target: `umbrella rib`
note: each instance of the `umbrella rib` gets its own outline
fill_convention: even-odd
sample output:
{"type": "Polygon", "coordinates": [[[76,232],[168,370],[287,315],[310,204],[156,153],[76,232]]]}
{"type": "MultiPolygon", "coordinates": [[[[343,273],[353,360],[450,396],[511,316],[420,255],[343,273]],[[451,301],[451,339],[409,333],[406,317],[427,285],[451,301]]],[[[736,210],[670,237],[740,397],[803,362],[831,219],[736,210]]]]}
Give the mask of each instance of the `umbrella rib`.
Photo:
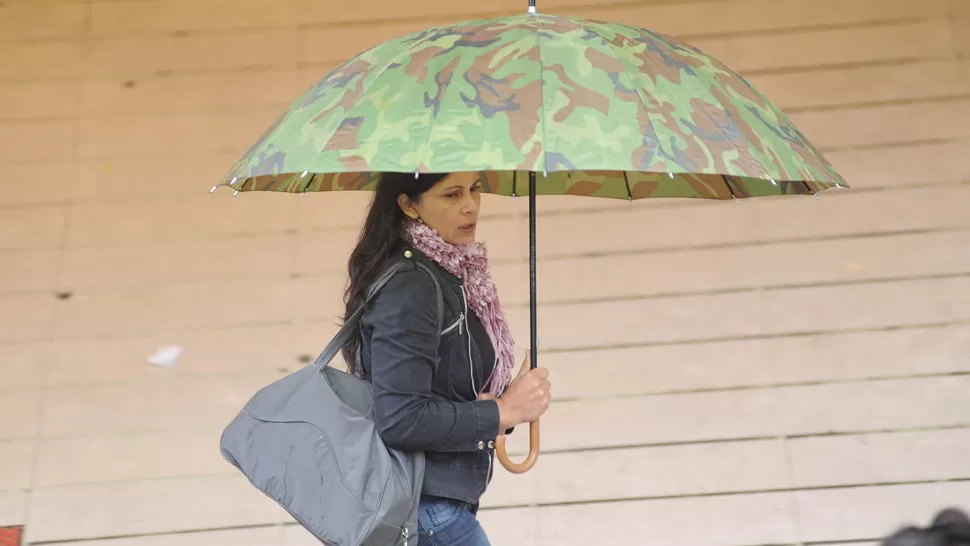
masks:
{"type": "Polygon", "coordinates": [[[418,163],[414,170],[416,177],[422,164],[426,161],[427,157],[430,153],[433,133],[440,110],[444,107],[446,95],[451,88],[452,78],[454,78],[458,65],[456,65],[456,69],[448,76],[448,81],[444,88],[440,90],[438,109],[432,108],[430,110],[431,112],[427,138],[423,147],[417,158],[418,163]]]}
{"type": "MultiPolygon", "coordinates": [[[[644,97],[643,97],[641,88],[636,85],[626,63],[622,57],[618,56],[617,57],[626,75],[630,79],[632,88],[636,91],[637,95],[640,99],[645,111],[648,111],[644,97]]],[[[730,143],[734,150],[743,153],[742,149],[738,147],[737,143],[735,142],[725,134],[723,129],[715,123],[715,127],[716,129],[726,141],[730,143]]],[[[585,24],[584,23],[584,28],[604,40],[606,40],[602,33],[597,32],[585,24]]],[[[646,29],[638,29],[628,25],[620,24],[618,25],[638,33],[643,33],[646,29]]],[[[658,137],[658,146],[663,152],[662,144],[658,137]]],[[[664,84],[669,90],[670,84],[666,80],[664,84]]]]}
{"type": "Polygon", "coordinates": [[[625,169],[623,172],[622,170],[627,193],[628,193],[628,199],[632,202],[633,198],[627,172],[625,169]]]}
{"type": "MultiPolygon", "coordinates": [[[[382,67],[380,71],[361,91],[361,99],[365,96],[367,91],[371,88],[390,67],[396,64],[403,58],[413,51],[414,47],[420,44],[422,45],[429,40],[433,33],[429,33],[414,44],[407,48],[404,48],[382,67]]],[[[312,160],[310,162],[311,166],[326,148],[344,122],[348,119],[348,115],[357,104],[348,108],[348,111],[340,121],[340,123],[336,124],[333,130],[312,160]]],[[[359,54],[356,58],[360,58],[359,54]]]]}
{"type": "Polygon", "coordinates": [[[303,188],[303,192],[309,191],[308,190],[311,185],[312,185],[313,181],[317,175],[317,173],[311,173],[310,177],[306,184],[303,188]]]}
{"type": "MultiPolygon", "coordinates": [[[[623,73],[629,79],[631,90],[633,90],[640,102],[645,114],[649,117],[650,112],[647,106],[647,101],[643,95],[642,90],[636,83],[625,61],[620,55],[615,55],[623,69],[623,73]]],[[[582,28],[598,37],[602,40],[610,43],[604,35],[604,34],[593,29],[590,21],[583,21],[582,28]]],[[[663,152],[662,144],[658,136],[657,145],[663,152]]],[[[641,32],[626,25],[622,25],[629,29],[641,32]]]]}
{"type": "MultiPolygon", "coordinates": [[[[716,131],[720,134],[724,141],[729,143],[735,151],[743,155],[746,149],[739,147],[737,141],[727,135],[721,125],[715,122],[713,125],[716,131]]],[[[705,86],[710,86],[716,83],[716,77],[714,81],[705,81],[710,78],[710,74],[705,71],[698,71],[698,79],[704,80],[705,86]]],[[[732,115],[730,111],[724,108],[723,104],[718,104],[725,112],[729,120],[733,123],[732,115]]],[[[664,36],[656,36],[668,44],[673,46],[664,36]]],[[[665,80],[664,83],[669,92],[671,85],[669,80],[665,80]]],[[[737,195],[733,197],[737,200],[737,195]]]]}
{"type": "MultiPolygon", "coordinates": [[[[623,69],[623,72],[629,80],[630,86],[639,100],[646,116],[650,116],[649,109],[641,88],[637,84],[625,61],[621,56],[617,55],[616,57],[623,69]]],[[[602,33],[593,29],[587,20],[582,26],[587,31],[597,36],[608,43],[609,42],[602,33]]],[[[629,187],[629,183],[626,169],[623,172],[629,198],[632,202],[632,193],[629,187]]],[[[663,151],[662,144],[658,136],[657,143],[658,148],[663,151]]],[[[628,28],[632,28],[625,25],[628,28]]]]}
{"type": "Polygon", "coordinates": [[[512,197],[515,197],[517,192],[517,170],[513,170],[512,175],[512,197]]]}
{"type": "Polygon", "coordinates": [[[722,174],[721,177],[726,187],[732,196],[733,200],[738,200],[738,198],[734,191],[734,190],[729,181],[727,176],[722,174]]]}
{"type": "Polygon", "coordinates": [[[542,143],[540,147],[542,151],[542,155],[543,175],[547,174],[548,167],[547,160],[548,154],[546,150],[548,145],[546,126],[546,107],[544,83],[544,78],[545,70],[541,45],[541,34],[538,22],[538,15],[532,14],[533,23],[535,28],[536,40],[536,48],[539,54],[539,75],[540,105],[541,113],[539,122],[541,125],[541,133],[542,143]]]}

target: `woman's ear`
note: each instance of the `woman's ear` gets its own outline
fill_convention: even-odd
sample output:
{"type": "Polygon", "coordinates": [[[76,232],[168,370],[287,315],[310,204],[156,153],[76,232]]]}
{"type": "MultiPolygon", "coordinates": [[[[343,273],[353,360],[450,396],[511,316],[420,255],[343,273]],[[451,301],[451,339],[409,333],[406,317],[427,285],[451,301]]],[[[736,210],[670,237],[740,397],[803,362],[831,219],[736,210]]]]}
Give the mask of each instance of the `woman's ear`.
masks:
{"type": "Polygon", "coordinates": [[[406,194],[402,193],[398,197],[397,201],[404,214],[413,220],[417,220],[420,216],[414,205],[413,201],[406,194]]]}

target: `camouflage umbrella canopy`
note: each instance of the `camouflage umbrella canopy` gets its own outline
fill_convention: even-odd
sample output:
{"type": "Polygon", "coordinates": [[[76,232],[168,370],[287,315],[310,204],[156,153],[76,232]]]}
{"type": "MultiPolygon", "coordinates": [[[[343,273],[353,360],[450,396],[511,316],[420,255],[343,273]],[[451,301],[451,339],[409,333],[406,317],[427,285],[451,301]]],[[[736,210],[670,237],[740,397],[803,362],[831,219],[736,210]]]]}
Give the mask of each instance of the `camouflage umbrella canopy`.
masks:
{"type": "MultiPolygon", "coordinates": [[[[307,192],[373,189],[381,172],[485,172],[484,191],[504,195],[530,192],[531,366],[536,367],[535,196],[543,194],[566,194],[625,199],[672,197],[731,199],[773,195],[810,194],[847,184],[784,115],[741,76],[696,48],[650,31],[614,23],[539,14],[531,6],[528,14],[431,28],[378,45],[350,59],[307,90],[266,131],[219,184],[241,191],[307,192]]],[[[511,463],[499,438],[498,458],[512,472],[528,471],[538,456],[538,424],[531,425],[531,451],[524,464],[511,463]]]]}

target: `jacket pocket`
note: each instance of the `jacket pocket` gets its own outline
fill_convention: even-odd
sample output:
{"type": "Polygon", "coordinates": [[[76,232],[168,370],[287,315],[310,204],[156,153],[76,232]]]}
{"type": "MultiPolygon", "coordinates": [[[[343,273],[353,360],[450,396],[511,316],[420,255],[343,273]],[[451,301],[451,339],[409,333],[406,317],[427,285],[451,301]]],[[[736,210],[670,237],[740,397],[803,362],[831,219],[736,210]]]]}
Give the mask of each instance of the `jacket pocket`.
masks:
{"type": "Polygon", "coordinates": [[[442,336],[449,334],[457,330],[459,335],[463,334],[462,333],[464,320],[465,320],[464,313],[460,313],[459,317],[452,323],[444,328],[441,333],[442,336]]]}

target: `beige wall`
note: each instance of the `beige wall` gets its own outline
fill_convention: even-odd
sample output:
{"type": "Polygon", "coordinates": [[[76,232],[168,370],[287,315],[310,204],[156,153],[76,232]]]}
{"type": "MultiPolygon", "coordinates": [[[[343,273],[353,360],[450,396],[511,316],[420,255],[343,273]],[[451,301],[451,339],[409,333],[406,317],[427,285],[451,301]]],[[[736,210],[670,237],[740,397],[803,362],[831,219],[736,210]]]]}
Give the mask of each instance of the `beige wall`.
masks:
{"type": "MultiPolygon", "coordinates": [[[[812,198],[733,203],[654,201],[627,203],[553,198],[540,200],[540,318],[543,361],[553,372],[558,400],[543,423],[545,453],[535,471],[521,477],[498,473],[482,516],[496,544],[576,545],[607,544],[745,545],[874,539],[904,520],[926,520],[938,506],[970,500],[969,478],[970,420],[970,167],[970,2],[962,0],[756,0],[605,2],[540,0],[540,11],[627,22],[682,37],[741,71],[789,114],[856,188],[812,198]]],[[[27,522],[29,541],[129,536],[114,544],[311,544],[284,514],[243,481],[217,454],[218,432],[253,391],[321,348],[334,330],[345,262],[367,195],[208,194],[208,189],[290,100],[344,58],[378,41],[441,22],[523,11],[525,2],[266,0],[7,0],[0,5],[0,525],[27,522]],[[151,367],[145,358],[167,343],[187,351],[173,369],[151,367]]],[[[528,343],[525,201],[488,198],[485,230],[506,307],[521,345],[528,343]]]]}
{"type": "Polygon", "coordinates": [[[951,22],[951,30],[955,43],[955,49],[958,55],[966,59],[970,56],[970,3],[963,0],[949,0],[949,7],[951,22]]]}

